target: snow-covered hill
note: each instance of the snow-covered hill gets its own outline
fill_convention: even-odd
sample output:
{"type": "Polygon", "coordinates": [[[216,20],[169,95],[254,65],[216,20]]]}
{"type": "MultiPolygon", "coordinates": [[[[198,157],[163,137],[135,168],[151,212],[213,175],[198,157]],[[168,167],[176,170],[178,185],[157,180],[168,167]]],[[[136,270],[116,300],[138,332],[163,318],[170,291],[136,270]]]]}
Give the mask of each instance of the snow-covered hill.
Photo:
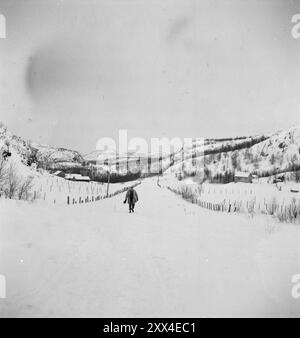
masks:
{"type": "Polygon", "coordinates": [[[63,169],[69,169],[74,168],[79,166],[80,167],[84,160],[80,153],[76,151],[63,148],[57,148],[42,144],[34,143],[36,142],[31,142],[30,145],[33,154],[34,160],[41,167],[48,170],[63,169]]]}
{"type": "Polygon", "coordinates": [[[139,173],[145,176],[160,172],[173,173],[182,173],[188,176],[192,176],[199,173],[214,181],[223,183],[227,180],[231,180],[235,171],[246,171],[261,176],[269,176],[277,173],[289,171],[296,171],[300,169],[300,127],[296,127],[266,135],[261,135],[246,137],[238,137],[230,139],[194,139],[191,145],[173,153],[165,153],[160,157],[154,153],[147,154],[132,152],[127,155],[117,155],[113,152],[108,152],[95,151],[83,156],[79,152],[63,148],[57,148],[32,142],[28,142],[10,133],[5,126],[0,125],[0,140],[3,148],[7,142],[11,151],[19,156],[22,163],[27,166],[34,163],[39,167],[49,170],[54,170],[58,169],[67,171],[74,170],[89,176],[94,179],[103,178],[109,170],[116,176],[127,176],[129,171],[135,174],[139,173]]]}
{"type": "MultiPolygon", "coordinates": [[[[184,160],[180,160],[180,155],[178,155],[174,165],[166,172],[181,173],[192,176],[200,173],[208,178],[215,180],[219,178],[223,179],[225,174],[233,175],[235,171],[243,171],[262,176],[268,176],[279,173],[300,170],[300,127],[294,127],[287,130],[281,131],[265,136],[264,135],[234,140],[235,139],[225,141],[213,140],[210,142],[198,140],[195,146],[185,149],[184,160]]],[[[221,179],[221,183],[225,183],[221,179]]]]}
{"type": "Polygon", "coordinates": [[[55,169],[58,164],[63,167],[67,167],[79,165],[84,161],[83,158],[79,152],[73,150],[62,148],[57,148],[46,145],[24,140],[8,131],[7,127],[0,123],[0,141],[1,149],[10,151],[14,156],[17,155],[20,157],[20,161],[26,166],[36,165],[35,166],[49,170],[50,169],[55,169]]]}
{"type": "Polygon", "coordinates": [[[8,131],[6,126],[4,124],[0,123],[0,146],[1,152],[5,150],[6,150],[12,153],[12,156],[17,156],[19,159],[19,161],[26,165],[28,164],[28,159],[30,158],[31,154],[31,149],[28,142],[17,136],[8,131]]]}
{"type": "Polygon", "coordinates": [[[8,171],[9,167],[14,167],[14,171],[20,176],[35,176],[37,173],[35,166],[31,167],[28,164],[32,154],[32,150],[29,145],[29,144],[19,137],[10,133],[4,125],[0,123],[0,140],[1,162],[1,170],[5,170],[8,171]],[[2,152],[8,152],[9,156],[5,159],[2,152]]]}

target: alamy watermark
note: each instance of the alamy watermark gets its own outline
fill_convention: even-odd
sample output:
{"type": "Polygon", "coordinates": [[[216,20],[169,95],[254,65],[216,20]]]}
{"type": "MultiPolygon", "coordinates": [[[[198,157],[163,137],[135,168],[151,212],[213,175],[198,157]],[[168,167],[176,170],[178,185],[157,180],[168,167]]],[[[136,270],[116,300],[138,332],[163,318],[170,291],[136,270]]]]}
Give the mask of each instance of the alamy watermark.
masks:
{"type": "Polygon", "coordinates": [[[292,297],[295,299],[299,299],[300,297],[300,274],[296,274],[292,276],[291,283],[293,284],[291,292],[292,297]]]}
{"type": "Polygon", "coordinates": [[[6,17],[2,14],[0,12],[0,39],[5,39],[6,37],[6,17]]]}
{"type": "Polygon", "coordinates": [[[155,137],[150,138],[150,142],[141,137],[135,137],[128,140],[128,134],[126,128],[119,131],[117,141],[110,137],[104,137],[99,139],[96,145],[96,149],[100,154],[95,161],[95,165],[106,165],[114,168],[116,172],[125,171],[133,174],[141,171],[144,173],[157,174],[161,173],[164,169],[176,163],[180,163],[184,164],[186,160],[189,162],[190,169],[199,170],[203,169],[204,165],[202,156],[204,152],[204,138],[183,138],[175,137],[171,139],[164,137],[161,138],[155,137]]]}
{"type": "Polygon", "coordinates": [[[0,275],[0,299],[6,298],[6,279],[4,275],[0,275]]]}
{"type": "Polygon", "coordinates": [[[291,33],[292,37],[295,39],[296,39],[300,38],[300,14],[296,14],[291,18],[291,22],[295,24],[292,28],[291,33]]]}

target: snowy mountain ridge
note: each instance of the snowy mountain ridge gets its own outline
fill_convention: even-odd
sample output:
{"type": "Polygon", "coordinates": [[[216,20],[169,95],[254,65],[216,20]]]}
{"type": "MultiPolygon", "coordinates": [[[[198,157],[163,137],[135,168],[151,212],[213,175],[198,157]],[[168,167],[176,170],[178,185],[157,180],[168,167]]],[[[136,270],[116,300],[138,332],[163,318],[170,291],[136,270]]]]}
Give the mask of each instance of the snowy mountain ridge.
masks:
{"type": "MultiPolygon", "coordinates": [[[[300,171],[300,127],[296,126],[291,128],[273,133],[266,136],[264,135],[246,138],[236,141],[214,142],[205,144],[192,150],[189,158],[184,161],[184,167],[183,171],[188,175],[192,176],[205,168],[206,176],[212,180],[225,174],[229,174],[234,175],[235,171],[249,172],[261,176],[268,176],[289,171],[300,171]],[[198,169],[192,166],[192,153],[200,163],[198,169]]],[[[179,166],[170,169],[170,171],[179,172],[182,170],[179,166]]]]}
{"type": "MultiPolygon", "coordinates": [[[[296,126],[267,135],[261,135],[246,137],[241,137],[222,139],[195,139],[192,148],[185,149],[184,160],[181,151],[164,155],[162,159],[162,171],[181,171],[183,166],[186,173],[193,175],[198,169],[192,168],[192,161],[195,159],[203,161],[198,170],[205,168],[211,178],[215,176],[226,172],[243,171],[254,173],[260,176],[267,176],[279,172],[299,170],[300,164],[300,127],[296,126]]],[[[86,156],[81,155],[78,151],[62,148],[57,148],[33,142],[26,141],[8,131],[2,123],[0,126],[0,143],[2,151],[7,145],[12,153],[18,154],[22,163],[26,166],[30,166],[34,163],[39,167],[49,170],[57,169],[62,170],[75,168],[79,170],[85,170],[85,175],[100,170],[107,171],[107,164],[100,165],[96,163],[95,158],[102,155],[103,159],[112,153],[91,152],[86,156]]],[[[133,163],[136,161],[141,173],[146,173],[148,158],[157,164],[158,158],[154,156],[132,152],[127,158],[133,163]]],[[[127,159],[124,157],[120,157],[114,162],[124,163],[127,159]]],[[[108,157],[113,161],[113,155],[108,157]]]]}
{"type": "Polygon", "coordinates": [[[1,148],[5,148],[13,153],[16,153],[20,155],[22,163],[26,165],[30,165],[35,162],[38,166],[45,167],[49,164],[58,163],[58,162],[65,163],[77,163],[81,164],[83,162],[83,158],[79,152],[73,150],[62,148],[56,148],[48,145],[40,144],[36,142],[26,141],[8,131],[6,126],[2,122],[0,125],[0,142],[1,148]]]}

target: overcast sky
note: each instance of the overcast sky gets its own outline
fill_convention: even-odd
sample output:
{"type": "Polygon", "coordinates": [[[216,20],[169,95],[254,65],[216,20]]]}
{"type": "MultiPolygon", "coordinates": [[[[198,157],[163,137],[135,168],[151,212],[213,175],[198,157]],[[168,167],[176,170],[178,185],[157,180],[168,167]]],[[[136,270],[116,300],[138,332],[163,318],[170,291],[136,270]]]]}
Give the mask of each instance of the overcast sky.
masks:
{"type": "Polygon", "coordinates": [[[59,146],[69,147],[85,152],[94,150],[98,139],[105,136],[116,137],[119,129],[128,129],[130,137],[144,136],[148,137],[219,137],[256,134],[281,129],[300,124],[300,39],[293,39],[291,17],[300,11],[300,1],[278,0],[215,0],[202,1],[198,0],[94,0],[26,0],[0,0],[0,13],[5,15],[7,23],[7,38],[0,41],[0,119],[15,133],[24,138],[59,146]]]}

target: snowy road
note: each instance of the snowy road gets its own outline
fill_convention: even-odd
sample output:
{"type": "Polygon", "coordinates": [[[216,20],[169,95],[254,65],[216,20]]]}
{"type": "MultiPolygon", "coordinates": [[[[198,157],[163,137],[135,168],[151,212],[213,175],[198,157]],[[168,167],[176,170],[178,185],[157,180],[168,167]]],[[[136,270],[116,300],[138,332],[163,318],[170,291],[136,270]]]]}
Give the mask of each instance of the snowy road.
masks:
{"type": "Polygon", "coordinates": [[[140,200],[137,205],[135,214],[129,214],[126,206],[122,202],[125,197],[120,195],[111,199],[79,206],[55,206],[21,203],[5,200],[0,200],[0,273],[6,277],[7,287],[7,299],[0,299],[0,316],[88,316],[105,317],[114,316],[129,317],[140,316],[144,317],[259,316],[300,316],[300,299],[291,298],[291,276],[300,272],[300,228],[293,225],[280,225],[265,217],[256,217],[252,219],[242,216],[212,212],[186,202],[170,192],[156,186],[156,180],[148,179],[137,187],[140,200]]]}

